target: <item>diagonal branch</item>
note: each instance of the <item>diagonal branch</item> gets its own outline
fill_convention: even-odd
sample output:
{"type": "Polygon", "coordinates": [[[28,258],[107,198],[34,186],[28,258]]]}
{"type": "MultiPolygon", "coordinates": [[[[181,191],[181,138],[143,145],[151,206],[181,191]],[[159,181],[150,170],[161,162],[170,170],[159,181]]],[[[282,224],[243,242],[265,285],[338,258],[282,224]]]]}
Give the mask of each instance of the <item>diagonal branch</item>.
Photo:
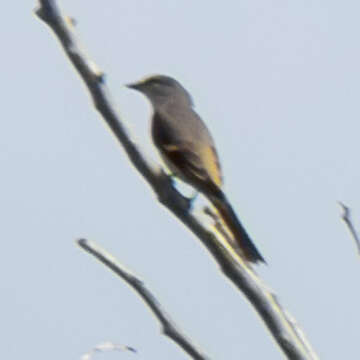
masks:
{"type": "Polygon", "coordinates": [[[351,216],[351,209],[348,207],[343,203],[339,201],[339,205],[341,206],[343,210],[342,219],[345,223],[349,230],[351,235],[354,240],[357,247],[358,252],[360,255],[360,240],[352,221],[351,216]]]}
{"type": "Polygon", "coordinates": [[[151,310],[162,325],[163,333],[166,335],[177,344],[194,359],[199,360],[210,359],[198,349],[185,335],[166,312],[156,298],[140,279],[124,268],[114,257],[98,246],[95,243],[85,239],[79,239],[77,242],[80,247],[95,257],[112,271],[126,282],[129,286],[133,288],[151,310]]]}
{"type": "Polygon", "coordinates": [[[275,295],[271,293],[258,277],[241,259],[237,258],[226,243],[221,243],[222,236],[217,232],[208,230],[197,217],[189,212],[189,205],[187,200],[172,187],[171,181],[158,166],[152,165],[131,138],[123,122],[118,115],[108,96],[103,75],[82,51],[73,34],[71,21],[66,21],[54,0],[39,0],[40,5],[36,12],[39,18],[47,24],[55,34],[62,46],[66,55],[72,63],[86,85],[96,108],[102,116],[127,154],[130,160],[142,176],[146,179],[157,195],[160,202],[166,207],[189,229],[194,233],[213,256],[223,272],[234,285],[242,291],[261,317],[285,355],[290,359],[318,359],[306,340],[303,334],[289,315],[280,305],[275,295]]]}

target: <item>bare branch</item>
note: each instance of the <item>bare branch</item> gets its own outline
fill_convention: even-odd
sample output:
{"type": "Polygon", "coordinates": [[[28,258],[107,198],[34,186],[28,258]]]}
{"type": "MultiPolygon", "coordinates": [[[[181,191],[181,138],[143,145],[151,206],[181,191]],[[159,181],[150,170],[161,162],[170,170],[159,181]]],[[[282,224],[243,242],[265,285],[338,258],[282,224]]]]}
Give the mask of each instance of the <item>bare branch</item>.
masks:
{"type": "Polygon", "coordinates": [[[339,205],[341,206],[343,210],[342,219],[345,223],[349,230],[351,235],[354,240],[357,247],[358,252],[360,255],[360,240],[358,235],[353,224],[351,217],[351,209],[348,207],[343,203],[339,201],[339,205]]]}
{"type": "Polygon", "coordinates": [[[137,350],[132,347],[124,345],[121,345],[115,344],[111,342],[105,342],[100,344],[99,344],[92,349],[87,353],[81,356],[81,360],[92,360],[95,354],[98,353],[109,351],[118,351],[123,352],[127,351],[128,352],[137,353],[137,350]]]}
{"type": "Polygon", "coordinates": [[[162,307],[156,298],[140,279],[138,278],[128,270],[127,270],[111,255],[97,245],[95,243],[85,239],[79,239],[77,242],[81,248],[97,258],[101,262],[110,269],[117,275],[123,279],[128,285],[133,288],[151,310],[152,312],[162,325],[162,332],[177,344],[194,359],[201,360],[209,359],[203,352],[192,343],[174,322],[162,307]]]}
{"type": "Polygon", "coordinates": [[[71,22],[66,20],[61,14],[54,0],[39,0],[40,6],[36,12],[39,18],[46,22],[54,32],[61,43],[65,52],[85,83],[91,95],[95,106],[125,150],[132,163],[148,182],[156,193],[161,203],[165,206],[196,235],[213,256],[224,273],[233,283],[237,288],[241,290],[257,311],[283,351],[289,359],[317,359],[316,355],[300,333],[295,324],[286,311],[279,305],[274,295],[270,293],[254,272],[238,257],[234,253],[226,243],[221,243],[221,233],[208,230],[196,216],[190,213],[188,201],[172,186],[171,181],[158,166],[155,166],[148,161],[131,138],[111,102],[107,93],[103,75],[82,51],[78,45],[72,30],[71,22]]]}

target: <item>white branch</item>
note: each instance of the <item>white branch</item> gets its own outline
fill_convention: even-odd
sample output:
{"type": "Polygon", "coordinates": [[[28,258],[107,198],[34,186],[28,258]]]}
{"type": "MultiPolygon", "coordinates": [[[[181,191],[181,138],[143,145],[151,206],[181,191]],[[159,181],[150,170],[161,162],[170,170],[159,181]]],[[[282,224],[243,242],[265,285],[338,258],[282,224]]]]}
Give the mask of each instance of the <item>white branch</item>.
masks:
{"type": "Polygon", "coordinates": [[[162,325],[162,329],[163,333],[176,343],[194,359],[201,360],[209,359],[203,352],[192,343],[180,329],[162,307],[158,300],[156,298],[141,280],[128,270],[123,267],[112,255],[108,253],[93,242],[85,239],[79,239],[77,242],[81,248],[97,258],[101,262],[110,269],[117,275],[122,278],[125,282],[133,288],[151,310],[152,312],[162,325]]]}

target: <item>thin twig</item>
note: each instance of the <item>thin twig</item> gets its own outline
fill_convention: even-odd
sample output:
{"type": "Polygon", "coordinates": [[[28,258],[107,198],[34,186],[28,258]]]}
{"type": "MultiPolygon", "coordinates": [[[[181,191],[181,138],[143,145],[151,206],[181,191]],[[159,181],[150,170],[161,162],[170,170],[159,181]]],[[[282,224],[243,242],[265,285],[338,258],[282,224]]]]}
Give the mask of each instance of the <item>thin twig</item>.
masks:
{"type": "Polygon", "coordinates": [[[307,342],[302,339],[294,329],[293,323],[288,314],[277,302],[267,288],[256,275],[244,262],[235,260],[231,253],[228,246],[220,243],[212,231],[206,228],[200,219],[188,211],[189,207],[188,201],[172,186],[171,181],[158,166],[151,164],[132,139],[129,134],[111,102],[107,93],[103,75],[81,50],[72,31],[72,26],[61,14],[55,0],[39,0],[40,5],[36,13],[40,19],[47,23],[54,32],[62,45],[65,52],[85,83],[90,93],[96,108],[121,144],[135,167],[145,178],[158,196],[160,202],[165,206],[196,235],[213,256],[224,273],[233,283],[239,289],[243,292],[261,317],[280,347],[289,359],[313,360],[318,358],[307,342]]]}
{"type": "Polygon", "coordinates": [[[343,203],[339,201],[339,205],[341,206],[343,210],[343,214],[341,215],[342,219],[345,223],[350,232],[350,233],[356,244],[359,255],[360,255],[360,239],[356,231],[351,218],[351,209],[348,207],[343,203]]]}
{"type": "Polygon", "coordinates": [[[81,360],[91,360],[93,359],[95,354],[97,353],[101,353],[111,351],[128,352],[137,353],[136,349],[132,347],[124,345],[115,344],[111,342],[108,341],[103,343],[99,344],[85,354],[81,356],[81,360]]]}
{"type": "Polygon", "coordinates": [[[80,247],[95,257],[107,267],[120,277],[137,292],[137,293],[144,301],[161,324],[163,333],[166,335],[177,344],[194,359],[202,360],[209,359],[199,348],[195,346],[189,338],[180,329],[166,312],[156,298],[140,279],[128,270],[127,270],[110,254],[93,242],[85,239],[79,239],[77,242],[80,247]]]}

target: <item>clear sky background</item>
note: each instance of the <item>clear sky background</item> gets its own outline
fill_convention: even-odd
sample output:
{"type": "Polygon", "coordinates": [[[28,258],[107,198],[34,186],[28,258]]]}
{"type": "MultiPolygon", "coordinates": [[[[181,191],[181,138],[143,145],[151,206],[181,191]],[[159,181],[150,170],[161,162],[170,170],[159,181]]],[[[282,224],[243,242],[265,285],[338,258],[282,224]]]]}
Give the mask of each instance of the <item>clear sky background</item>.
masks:
{"type": "MultiPolygon", "coordinates": [[[[165,73],[178,79],[193,94],[197,110],[213,132],[223,165],[226,192],[270,266],[257,269],[286,307],[295,316],[321,359],[354,359],[358,357],[360,292],[359,285],[360,262],[354,243],[341,219],[337,199],[353,207],[354,224],[360,229],[359,104],[360,82],[359,1],[288,1],[280,0],[202,1],[147,0],[117,1],[63,0],[61,7],[78,21],[76,30],[91,57],[106,74],[114,101],[143,148],[157,161],[148,133],[150,107],[141,95],[125,88],[124,84],[153,73],[165,73]]],[[[49,29],[32,15],[36,1],[6,1],[2,6],[3,14],[0,27],[2,79],[1,83],[0,160],[1,171],[0,204],[2,250],[0,257],[0,317],[1,359],[76,359],[97,344],[105,340],[137,347],[139,359],[185,359],[186,355],[159,332],[158,324],[136,295],[120,280],[75,245],[75,238],[86,237],[101,244],[143,279],[186,332],[214,359],[281,359],[282,355],[253,309],[224,277],[200,242],[159,204],[148,186],[134,169],[92,106],[88,95],[49,29]]],[[[133,354],[116,354],[97,355],[105,359],[136,358],[133,354]]]]}

